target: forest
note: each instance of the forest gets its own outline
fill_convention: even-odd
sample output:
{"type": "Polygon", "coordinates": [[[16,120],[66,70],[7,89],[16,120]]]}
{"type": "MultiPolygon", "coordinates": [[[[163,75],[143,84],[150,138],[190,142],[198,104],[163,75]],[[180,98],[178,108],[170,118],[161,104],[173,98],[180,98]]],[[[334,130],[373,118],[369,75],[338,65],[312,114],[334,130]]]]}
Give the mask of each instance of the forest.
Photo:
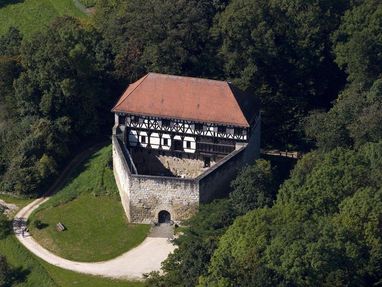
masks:
{"type": "Polygon", "coordinates": [[[232,183],[232,192],[229,197],[201,207],[199,213],[187,223],[188,227],[175,243],[179,247],[163,264],[164,274],[150,273],[145,284],[152,286],[382,286],[382,3],[377,0],[212,0],[97,0],[93,21],[85,21],[69,16],[59,17],[39,32],[27,37],[14,27],[0,37],[0,192],[25,197],[39,196],[58,175],[70,158],[85,146],[110,136],[113,120],[110,110],[126,86],[148,72],[156,72],[228,80],[260,100],[262,116],[262,148],[267,149],[293,150],[305,154],[297,162],[287,179],[282,180],[276,167],[264,159],[244,168],[232,183]]]}

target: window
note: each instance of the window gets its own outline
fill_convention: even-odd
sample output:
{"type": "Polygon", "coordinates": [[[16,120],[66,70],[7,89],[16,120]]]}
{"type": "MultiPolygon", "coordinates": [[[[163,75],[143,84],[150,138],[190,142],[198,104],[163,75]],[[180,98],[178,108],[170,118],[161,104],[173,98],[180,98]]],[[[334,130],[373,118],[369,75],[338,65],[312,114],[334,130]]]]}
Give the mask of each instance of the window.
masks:
{"type": "Polygon", "coordinates": [[[211,163],[211,161],[210,157],[205,157],[204,160],[204,167],[210,167],[211,163]]]}
{"type": "Polygon", "coordinates": [[[227,134],[233,135],[234,133],[234,129],[232,128],[227,128],[226,130],[227,134]]]}
{"type": "Polygon", "coordinates": [[[170,120],[165,119],[163,120],[162,121],[162,126],[166,127],[170,127],[170,120]]]}
{"type": "Polygon", "coordinates": [[[146,142],[146,136],[141,136],[141,143],[145,144],[146,142]]]}
{"type": "Polygon", "coordinates": [[[189,149],[191,148],[191,141],[186,141],[186,148],[189,149]]]}
{"type": "Polygon", "coordinates": [[[197,123],[195,125],[195,130],[198,131],[202,131],[203,129],[203,124],[197,123]]]}
{"type": "Polygon", "coordinates": [[[226,127],[222,126],[218,126],[218,133],[226,133],[226,127]]]}
{"type": "Polygon", "coordinates": [[[242,129],[238,128],[235,128],[234,130],[234,134],[237,135],[242,135],[243,131],[242,133],[242,129]]]}
{"type": "Polygon", "coordinates": [[[132,115],[131,120],[133,123],[138,123],[139,121],[139,117],[135,116],[133,116],[132,115]]]}
{"type": "Polygon", "coordinates": [[[163,139],[163,144],[164,146],[168,146],[169,144],[168,143],[168,139],[166,138],[163,139]]]}
{"type": "Polygon", "coordinates": [[[120,115],[119,118],[119,124],[121,125],[125,125],[126,121],[126,116],[122,115],[120,115]]]}

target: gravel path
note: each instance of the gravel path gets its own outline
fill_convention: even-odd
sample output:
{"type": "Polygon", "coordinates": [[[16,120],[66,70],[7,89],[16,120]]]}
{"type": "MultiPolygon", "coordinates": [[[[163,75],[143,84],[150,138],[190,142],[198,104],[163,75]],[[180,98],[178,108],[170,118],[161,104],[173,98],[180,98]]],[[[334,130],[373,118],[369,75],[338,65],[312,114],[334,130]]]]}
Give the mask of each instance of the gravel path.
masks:
{"type": "MultiPolygon", "coordinates": [[[[34,240],[26,230],[26,223],[32,212],[49,199],[49,197],[42,197],[34,201],[19,211],[14,218],[13,223],[13,229],[16,237],[27,249],[38,257],[49,263],[58,267],[77,272],[118,279],[142,280],[144,274],[153,271],[159,271],[161,266],[161,262],[165,260],[170,253],[176,248],[167,237],[157,237],[158,232],[155,228],[153,231],[153,237],[149,236],[137,247],[113,259],[107,261],[92,263],[88,263],[72,261],[62,258],[54,254],[42,247],[39,243],[34,240]]],[[[51,194],[63,184],[71,169],[80,163],[89,153],[94,152],[94,147],[75,158],[64,171],[61,176],[47,193],[47,196],[51,194]]]]}
{"type": "Polygon", "coordinates": [[[127,252],[116,258],[107,261],[92,263],[87,263],[71,261],[57,256],[45,249],[26,232],[21,231],[26,227],[26,222],[31,213],[50,198],[47,197],[36,200],[25,207],[17,213],[13,222],[13,228],[17,239],[31,252],[45,261],[53,265],[66,269],[82,273],[103,276],[105,277],[138,280],[143,278],[143,274],[153,271],[159,271],[161,266],[161,262],[167,258],[167,257],[175,248],[166,237],[148,237],[137,247],[127,252]]]}

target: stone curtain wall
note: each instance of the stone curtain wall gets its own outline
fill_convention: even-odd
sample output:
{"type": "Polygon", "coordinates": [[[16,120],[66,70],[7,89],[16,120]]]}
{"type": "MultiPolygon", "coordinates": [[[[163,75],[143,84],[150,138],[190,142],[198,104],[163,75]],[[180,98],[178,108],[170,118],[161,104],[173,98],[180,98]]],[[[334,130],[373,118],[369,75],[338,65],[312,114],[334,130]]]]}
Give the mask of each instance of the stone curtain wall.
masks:
{"type": "Polygon", "coordinates": [[[114,174],[121,198],[122,203],[127,216],[130,222],[139,223],[148,223],[157,222],[158,218],[158,213],[162,210],[168,211],[171,215],[172,220],[178,222],[187,219],[196,212],[199,204],[199,189],[198,182],[194,180],[177,178],[153,176],[136,175],[131,173],[120,145],[115,135],[113,135],[113,166],[114,174]]]}
{"type": "Polygon", "coordinates": [[[130,208],[130,190],[131,174],[125,158],[121,149],[121,147],[116,136],[114,134],[112,137],[113,167],[114,175],[116,182],[120,195],[122,204],[129,221],[131,223],[130,208]]]}
{"type": "Polygon", "coordinates": [[[207,203],[217,198],[226,197],[231,190],[230,184],[232,180],[242,168],[246,165],[252,164],[255,160],[259,158],[260,152],[260,138],[261,126],[260,115],[256,121],[257,123],[251,132],[251,136],[247,145],[235,151],[228,155],[209,170],[198,177],[199,182],[200,202],[203,203],[207,203]]]}
{"type": "Polygon", "coordinates": [[[230,184],[231,180],[235,177],[239,170],[243,166],[243,162],[244,152],[247,147],[242,147],[242,148],[233,152],[227,156],[209,170],[203,174],[198,178],[199,182],[200,198],[200,203],[207,203],[212,201],[217,198],[221,198],[227,196],[230,191],[230,184]]]}
{"type": "Polygon", "coordinates": [[[138,175],[133,175],[130,193],[130,209],[132,222],[152,223],[153,221],[157,222],[158,218],[158,213],[163,210],[168,211],[171,215],[171,219],[176,222],[180,222],[189,218],[196,212],[199,204],[199,191],[198,184],[195,180],[191,180],[175,178],[138,175]]]}

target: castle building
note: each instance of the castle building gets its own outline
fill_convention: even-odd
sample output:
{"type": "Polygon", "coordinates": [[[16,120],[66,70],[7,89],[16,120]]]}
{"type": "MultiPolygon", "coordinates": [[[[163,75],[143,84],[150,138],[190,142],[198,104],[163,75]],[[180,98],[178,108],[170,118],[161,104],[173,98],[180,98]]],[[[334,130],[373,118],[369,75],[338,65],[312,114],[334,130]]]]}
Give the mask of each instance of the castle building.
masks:
{"type": "Polygon", "coordinates": [[[247,95],[228,82],[196,78],[149,73],[128,87],[112,110],[115,115],[115,124],[113,130],[113,164],[114,174],[126,214],[131,222],[141,223],[164,222],[171,220],[179,222],[189,218],[197,209],[200,203],[209,202],[216,198],[226,195],[229,190],[229,183],[243,165],[253,162],[258,156],[260,147],[260,117],[259,108],[253,96],[247,95]]]}

